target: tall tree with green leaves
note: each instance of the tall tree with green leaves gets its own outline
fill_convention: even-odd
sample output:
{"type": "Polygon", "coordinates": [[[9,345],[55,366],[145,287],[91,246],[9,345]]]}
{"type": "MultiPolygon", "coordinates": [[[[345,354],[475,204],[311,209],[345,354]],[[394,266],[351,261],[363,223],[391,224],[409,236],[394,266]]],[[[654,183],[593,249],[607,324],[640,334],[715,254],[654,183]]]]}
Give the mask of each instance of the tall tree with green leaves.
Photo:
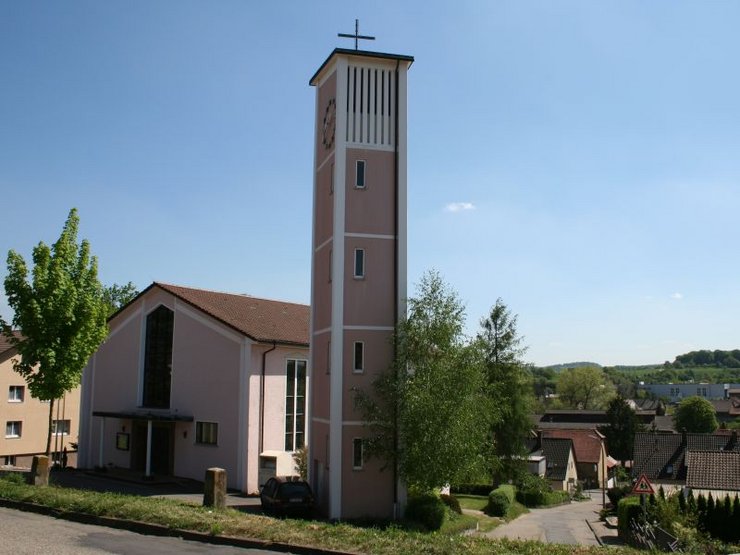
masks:
{"type": "Polygon", "coordinates": [[[464,307],[457,296],[435,271],[422,276],[416,296],[408,300],[408,318],[398,325],[395,340],[396,358],[392,368],[378,377],[371,392],[356,390],[355,401],[369,432],[367,453],[381,457],[390,465],[397,465],[400,475],[410,487],[425,491],[464,479],[483,469],[484,459],[480,454],[485,447],[489,426],[484,373],[478,350],[467,345],[463,335],[464,321],[464,307]]]}
{"type": "Polygon", "coordinates": [[[634,440],[635,434],[644,428],[637,417],[636,413],[621,395],[618,395],[609,402],[606,412],[607,425],[600,427],[599,430],[606,438],[609,455],[621,461],[623,466],[627,460],[632,460],[634,440]]]}
{"type": "Polygon", "coordinates": [[[601,368],[589,366],[570,368],[560,373],[557,383],[557,392],[559,401],[563,407],[568,408],[587,410],[603,409],[615,395],[614,385],[607,378],[601,368]]]}
{"type": "Polygon", "coordinates": [[[103,289],[97,277],[97,258],[91,255],[89,241],[83,240],[78,246],[77,239],[79,219],[76,209],[71,209],[59,239],[50,247],[41,242],[32,250],[33,269],[30,281],[28,268],[22,256],[13,250],[9,251],[7,259],[8,273],[4,282],[8,303],[14,312],[12,325],[0,319],[3,332],[16,348],[20,356],[13,367],[27,382],[31,395],[38,399],[50,401],[46,453],[50,455],[54,402],[80,383],[82,371],[88,360],[107,335],[106,305],[103,299],[103,289]],[[10,332],[17,328],[23,335],[19,338],[10,332]]]}
{"type": "Polygon", "coordinates": [[[521,344],[522,340],[517,331],[517,316],[512,313],[499,297],[489,315],[481,321],[482,331],[478,334],[477,345],[481,348],[486,370],[487,387],[492,413],[491,437],[493,445],[492,469],[495,481],[514,479],[525,470],[526,452],[525,441],[532,426],[529,416],[533,402],[531,376],[521,358],[526,350],[521,344]]]}
{"type": "Polygon", "coordinates": [[[674,413],[673,419],[676,430],[697,433],[713,433],[718,427],[718,423],[714,406],[707,400],[698,396],[692,396],[684,399],[680,402],[674,413]]]}
{"type": "Polygon", "coordinates": [[[108,316],[110,316],[127,304],[138,295],[138,291],[133,283],[129,281],[127,284],[123,285],[114,284],[103,288],[103,299],[107,306],[106,310],[108,316]]]}

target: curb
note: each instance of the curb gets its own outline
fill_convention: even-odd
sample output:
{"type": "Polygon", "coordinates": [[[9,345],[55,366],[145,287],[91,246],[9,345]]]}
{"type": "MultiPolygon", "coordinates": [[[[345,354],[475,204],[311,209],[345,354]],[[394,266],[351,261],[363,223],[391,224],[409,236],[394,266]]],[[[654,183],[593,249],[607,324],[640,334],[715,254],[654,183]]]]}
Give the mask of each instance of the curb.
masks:
{"type": "Polygon", "coordinates": [[[301,555],[319,554],[324,555],[359,555],[354,552],[348,552],[255,539],[229,536],[214,535],[186,530],[173,529],[160,525],[93,515],[71,511],[66,511],[32,503],[0,499],[0,507],[35,513],[84,524],[96,525],[125,530],[145,535],[164,537],[177,537],[185,540],[216,545],[223,545],[243,548],[260,549],[284,553],[293,553],[301,555]]]}
{"type": "Polygon", "coordinates": [[[599,544],[599,546],[604,547],[604,544],[602,540],[596,532],[591,524],[588,519],[585,519],[585,521],[595,538],[599,544]]]}

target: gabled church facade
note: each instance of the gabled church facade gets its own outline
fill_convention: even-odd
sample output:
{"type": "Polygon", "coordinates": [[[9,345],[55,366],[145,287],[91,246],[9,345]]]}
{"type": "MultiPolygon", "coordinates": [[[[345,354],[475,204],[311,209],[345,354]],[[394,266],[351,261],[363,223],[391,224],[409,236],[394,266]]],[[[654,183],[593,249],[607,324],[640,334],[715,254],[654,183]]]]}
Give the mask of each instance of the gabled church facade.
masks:
{"type": "Polygon", "coordinates": [[[221,467],[227,471],[228,487],[254,494],[269,475],[296,473],[292,453],[305,444],[308,383],[308,342],[309,306],[158,283],[154,283],[109,319],[110,334],[89,362],[83,373],[79,460],[80,468],[116,467],[138,472],[143,476],[170,475],[202,480],[208,467],[221,467]]]}

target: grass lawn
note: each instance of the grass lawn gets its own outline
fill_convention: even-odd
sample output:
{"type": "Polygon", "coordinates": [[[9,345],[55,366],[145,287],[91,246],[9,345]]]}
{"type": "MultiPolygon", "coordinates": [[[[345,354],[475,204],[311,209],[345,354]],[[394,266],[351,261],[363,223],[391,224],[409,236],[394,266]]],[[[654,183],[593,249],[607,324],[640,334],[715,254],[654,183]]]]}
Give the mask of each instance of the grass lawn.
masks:
{"type": "MultiPolygon", "coordinates": [[[[504,522],[508,522],[528,512],[528,509],[523,505],[515,501],[509,508],[504,518],[497,517],[493,517],[486,515],[473,515],[478,521],[478,529],[482,532],[487,532],[492,530],[504,522]]],[[[459,501],[462,508],[469,510],[483,511],[488,502],[487,496],[480,496],[465,494],[456,494],[455,496],[459,501]]]]}
{"type": "Polygon", "coordinates": [[[259,515],[249,515],[230,509],[217,511],[172,500],[93,492],[52,486],[34,487],[5,478],[0,478],[0,498],[37,504],[58,509],[61,513],[69,511],[162,525],[172,529],[196,531],[208,534],[250,538],[290,544],[362,553],[397,555],[425,553],[434,555],[451,553],[480,554],[501,553],[531,555],[609,554],[616,555],[639,553],[630,549],[612,549],[548,544],[481,538],[461,534],[471,523],[467,515],[453,517],[440,532],[424,533],[405,530],[397,524],[382,528],[356,526],[346,523],[271,518],[259,515]]]}

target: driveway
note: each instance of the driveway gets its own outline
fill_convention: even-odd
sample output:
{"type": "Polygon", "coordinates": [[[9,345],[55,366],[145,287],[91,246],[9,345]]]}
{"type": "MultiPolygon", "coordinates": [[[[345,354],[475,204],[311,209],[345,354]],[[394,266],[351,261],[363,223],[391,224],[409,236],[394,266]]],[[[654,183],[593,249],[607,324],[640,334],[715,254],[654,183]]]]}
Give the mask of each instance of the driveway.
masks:
{"type": "Polygon", "coordinates": [[[618,544],[617,531],[606,527],[599,519],[599,512],[602,507],[602,500],[601,491],[593,490],[585,493],[590,496],[589,500],[550,508],[534,509],[509,523],[500,526],[485,535],[494,538],[502,538],[532,540],[549,543],[588,545],[611,544],[618,544]]]}

